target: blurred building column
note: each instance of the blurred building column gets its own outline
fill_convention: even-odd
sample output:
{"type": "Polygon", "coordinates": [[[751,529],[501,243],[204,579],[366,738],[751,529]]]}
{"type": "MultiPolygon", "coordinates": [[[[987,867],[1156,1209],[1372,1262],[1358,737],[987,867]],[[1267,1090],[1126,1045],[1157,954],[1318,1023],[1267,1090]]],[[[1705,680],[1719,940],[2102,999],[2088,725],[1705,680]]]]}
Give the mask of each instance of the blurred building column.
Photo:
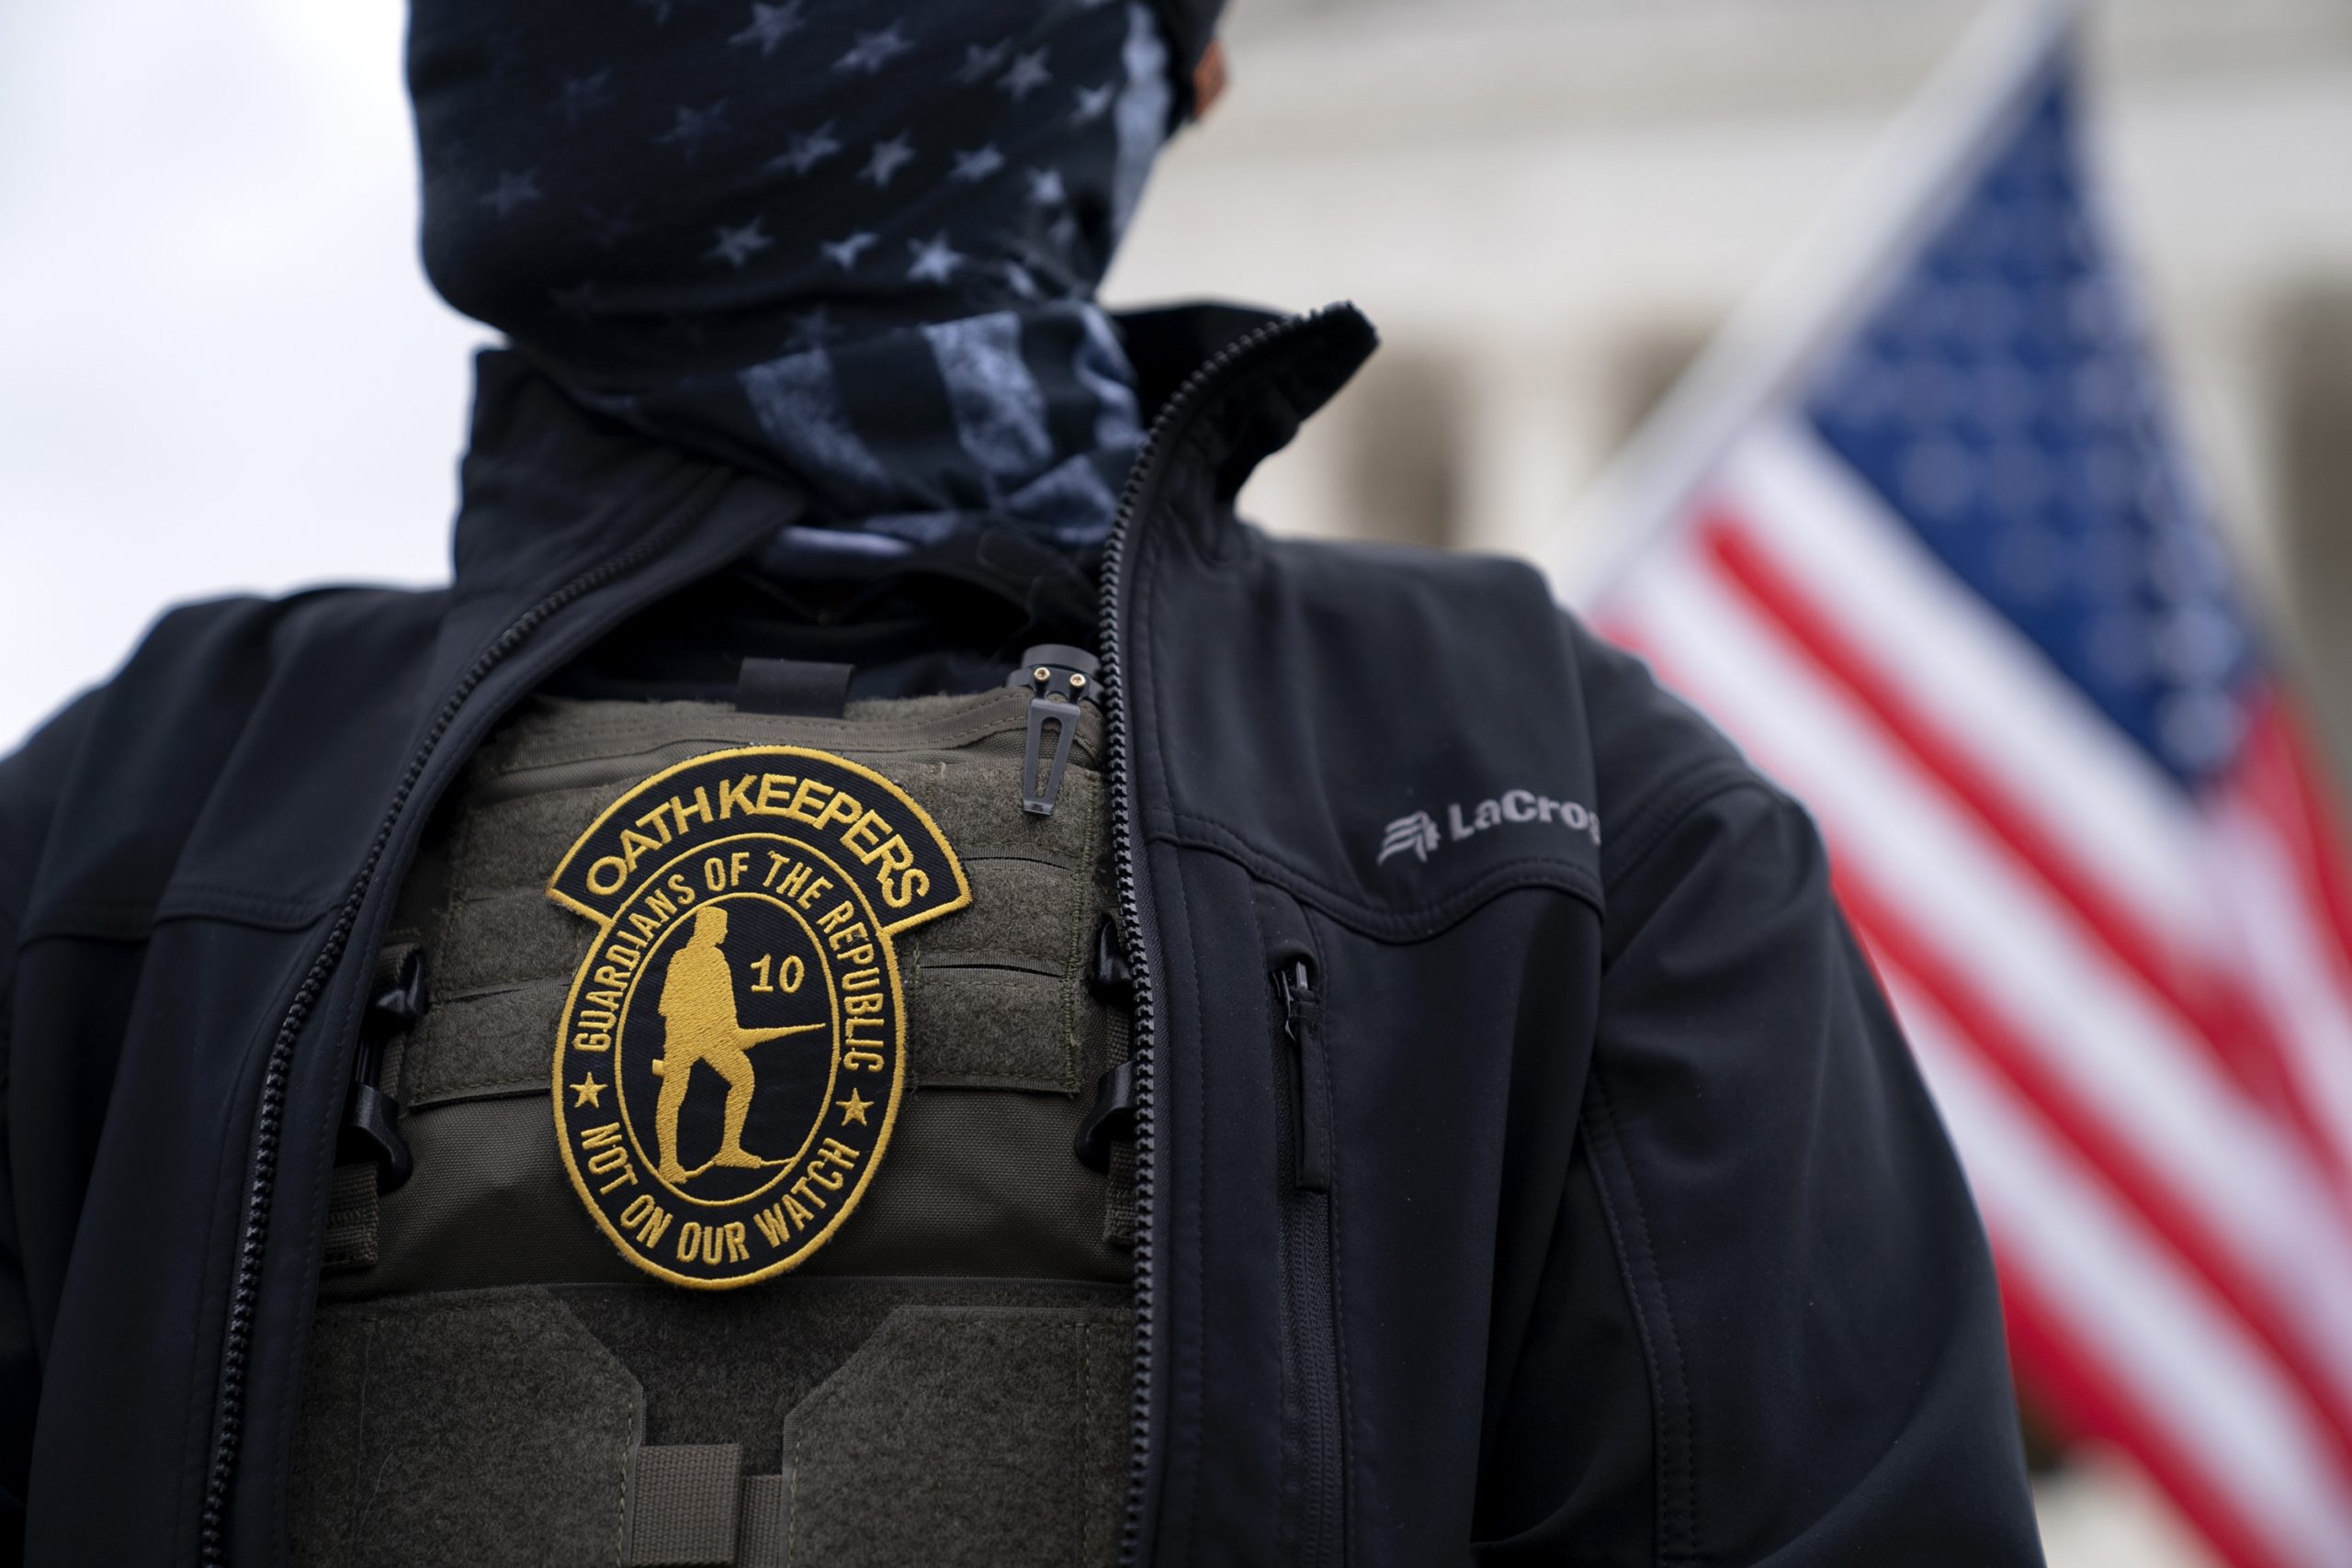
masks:
{"type": "Polygon", "coordinates": [[[2339,781],[2352,780],[2352,281],[2332,279],[2310,283],[2290,292],[2278,309],[2272,332],[2276,370],[2270,455],[2279,481],[2280,548],[2289,601],[2310,692],[2332,747],[2339,781]]]}
{"type": "Polygon", "coordinates": [[[1544,330],[1509,338],[1487,338],[1464,348],[1458,385],[1460,495],[1452,544],[1472,549],[1532,553],[1553,521],[1566,515],[1578,488],[1623,436],[1612,345],[1544,330]]]}

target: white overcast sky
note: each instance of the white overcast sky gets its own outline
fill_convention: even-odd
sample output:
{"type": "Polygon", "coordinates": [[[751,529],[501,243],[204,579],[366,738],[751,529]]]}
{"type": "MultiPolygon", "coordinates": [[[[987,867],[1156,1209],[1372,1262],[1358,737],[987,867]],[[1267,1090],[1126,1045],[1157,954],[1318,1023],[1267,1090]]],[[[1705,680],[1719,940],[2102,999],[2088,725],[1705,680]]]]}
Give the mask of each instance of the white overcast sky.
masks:
{"type": "Polygon", "coordinates": [[[415,259],[413,158],[400,73],[401,0],[74,0],[0,7],[0,754],[41,716],[113,668],[162,605],[207,593],[358,579],[424,581],[446,576],[447,529],[468,396],[469,349],[486,335],[431,295],[415,259]]]}
{"type": "Polygon", "coordinates": [[[0,7],[0,755],[73,694],[112,671],[164,606],[231,591],[279,591],[323,581],[428,582],[447,579],[447,534],[470,390],[470,352],[492,334],[450,311],[428,288],[416,255],[413,148],[401,72],[405,0],[28,0],[0,7]]]}

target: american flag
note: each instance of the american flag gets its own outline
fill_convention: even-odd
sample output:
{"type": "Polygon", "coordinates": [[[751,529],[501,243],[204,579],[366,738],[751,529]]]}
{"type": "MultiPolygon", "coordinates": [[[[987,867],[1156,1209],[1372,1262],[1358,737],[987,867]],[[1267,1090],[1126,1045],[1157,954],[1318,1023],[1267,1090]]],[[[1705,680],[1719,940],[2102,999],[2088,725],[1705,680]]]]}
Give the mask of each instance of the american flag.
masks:
{"type": "Polygon", "coordinates": [[[1602,629],[1636,649],[1813,810],[1829,843],[1839,896],[1896,1008],[1967,1168],[2000,1265],[2011,1351],[2027,1404],[2062,1434],[2103,1440],[2131,1453],[2225,1560],[2252,1568],[2352,1563],[2352,891],[2324,785],[2191,476],[2136,302],[2086,175],[2070,14],[2043,6],[2002,18],[1951,71],[1908,136],[1909,191],[1878,197],[1877,234],[1849,264],[1812,263],[1809,308],[1774,307],[1729,335],[1605,493],[1638,540],[1584,601],[1602,629]]]}

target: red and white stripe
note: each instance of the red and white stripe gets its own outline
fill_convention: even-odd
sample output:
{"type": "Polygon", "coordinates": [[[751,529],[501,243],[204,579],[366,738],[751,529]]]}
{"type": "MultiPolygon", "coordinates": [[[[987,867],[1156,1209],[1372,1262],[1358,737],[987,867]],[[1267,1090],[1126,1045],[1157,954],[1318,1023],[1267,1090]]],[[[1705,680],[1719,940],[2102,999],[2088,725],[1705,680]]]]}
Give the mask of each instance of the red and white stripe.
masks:
{"type": "Polygon", "coordinates": [[[2332,829],[2301,748],[2273,712],[2220,800],[2199,806],[1939,560],[1802,423],[1770,416],[1738,438],[1679,527],[1662,531],[1596,609],[1603,629],[1638,649],[1815,812],[1829,842],[1839,897],[1884,977],[1966,1162],[1999,1258],[2018,1366],[2056,1417],[2130,1448],[2233,1561],[2256,1568],[2352,1563],[2352,900],[2334,873],[2332,829]]]}

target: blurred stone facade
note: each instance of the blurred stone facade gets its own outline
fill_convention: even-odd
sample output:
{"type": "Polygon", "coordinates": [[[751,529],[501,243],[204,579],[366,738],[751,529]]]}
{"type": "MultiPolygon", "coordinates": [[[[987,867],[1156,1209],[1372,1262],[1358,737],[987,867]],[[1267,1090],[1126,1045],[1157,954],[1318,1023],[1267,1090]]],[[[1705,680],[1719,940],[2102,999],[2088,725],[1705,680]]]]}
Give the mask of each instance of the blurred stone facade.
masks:
{"type": "MultiPolygon", "coordinates": [[[[1351,297],[1380,324],[1388,346],[1339,403],[1252,486],[1248,509],[1274,527],[1534,553],[1562,527],[1581,488],[1759,276],[1822,213],[1979,9],[1976,0],[1236,0],[1228,99],[1166,160],[1112,288],[1123,299],[1211,292],[1297,308],[1351,297]]],[[[2144,285],[2189,432],[2242,563],[2332,724],[2340,759],[2352,760],[2352,5],[2339,0],[2109,0],[2090,9],[2088,67],[2094,148],[2121,237],[2144,285]]]]}
{"type": "MultiPolygon", "coordinates": [[[[1252,483],[1244,510],[1273,528],[1537,554],[1553,548],[1581,490],[1758,277],[1838,197],[1891,121],[1977,15],[1977,0],[1236,0],[1228,99],[1165,161],[1112,289],[1122,299],[1213,293],[1293,308],[1352,298],[1380,324],[1387,346],[1336,404],[1252,483]]],[[[2235,554],[2331,727],[2345,779],[2352,773],[2352,2],[2335,0],[2109,0],[2088,15],[2090,149],[2121,242],[2145,291],[2182,412],[2235,554]]],[[[2052,1568],[2187,1568],[2208,1561],[2158,1495],[2119,1460],[2035,1446],[2052,1568]]]]}

